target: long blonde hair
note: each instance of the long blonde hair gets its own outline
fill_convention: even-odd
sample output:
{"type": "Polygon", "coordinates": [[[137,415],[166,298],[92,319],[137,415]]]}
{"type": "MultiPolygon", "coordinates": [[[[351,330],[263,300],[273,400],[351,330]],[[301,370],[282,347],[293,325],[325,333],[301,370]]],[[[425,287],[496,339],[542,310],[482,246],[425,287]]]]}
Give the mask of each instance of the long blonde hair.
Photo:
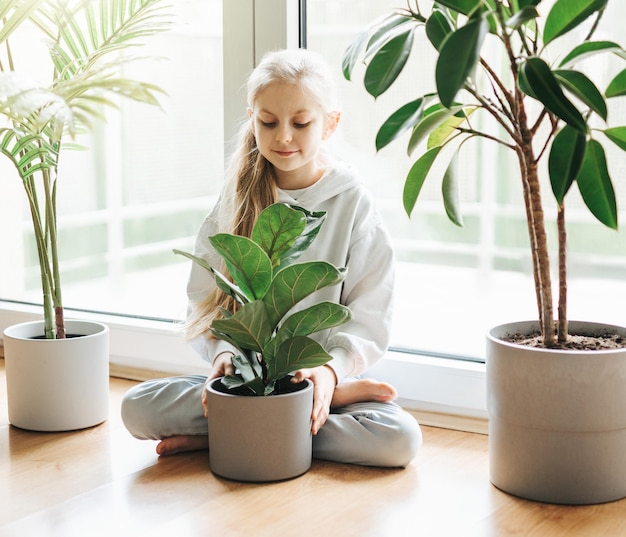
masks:
{"type": "MultiPolygon", "coordinates": [[[[258,150],[251,123],[248,119],[243,124],[237,136],[236,148],[232,155],[226,174],[225,186],[220,199],[220,222],[226,222],[224,232],[250,237],[255,223],[261,211],[279,199],[274,168],[258,150]]],[[[247,79],[247,104],[252,108],[258,95],[271,84],[286,83],[296,85],[318,102],[327,113],[337,110],[333,76],[326,62],[318,54],[302,49],[287,49],[267,53],[247,79]]],[[[186,322],[186,334],[190,338],[203,334],[209,334],[212,321],[222,316],[220,308],[234,313],[237,308],[235,301],[216,287],[191,313],[186,322]]]]}

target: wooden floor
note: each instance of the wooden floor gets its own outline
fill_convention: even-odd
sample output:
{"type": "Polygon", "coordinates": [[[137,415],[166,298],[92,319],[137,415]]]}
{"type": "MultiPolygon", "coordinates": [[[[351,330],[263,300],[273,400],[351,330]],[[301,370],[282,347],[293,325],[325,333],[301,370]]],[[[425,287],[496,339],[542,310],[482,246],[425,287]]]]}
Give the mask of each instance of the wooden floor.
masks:
{"type": "Polygon", "coordinates": [[[424,445],[417,458],[405,469],[376,469],[316,461],[308,473],[294,480],[271,484],[241,484],[217,478],[210,472],[206,451],[159,459],[154,452],[155,442],[134,440],[124,429],[119,416],[119,400],[131,382],[117,379],[111,381],[111,417],[104,424],[85,431],[59,434],[27,432],[8,425],[3,363],[0,359],[0,537],[20,537],[167,536],[182,537],[207,536],[348,537],[423,536],[427,537],[586,536],[626,537],[626,500],[597,506],[569,507],[539,504],[512,497],[494,488],[488,481],[487,436],[424,426],[424,445]]]}

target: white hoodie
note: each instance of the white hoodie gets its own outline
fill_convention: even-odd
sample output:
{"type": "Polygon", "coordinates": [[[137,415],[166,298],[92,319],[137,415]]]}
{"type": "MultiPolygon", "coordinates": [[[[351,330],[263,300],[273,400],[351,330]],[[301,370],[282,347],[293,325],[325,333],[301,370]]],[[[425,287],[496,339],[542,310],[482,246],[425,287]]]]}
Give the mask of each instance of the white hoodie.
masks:
{"type": "MultiPolygon", "coordinates": [[[[322,178],[310,187],[296,192],[279,190],[279,201],[300,206],[310,211],[327,211],[327,216],[318,235],[306,252],[297,261],[325,260],[337,266],[348,268],[344,282],[318,291],[299,304],[298,310],[324,300],[339,302],[352,310],[352,320],[333,329],[311,335],[334,357],[329,363],[340,382],[344,377],[360,375],[383,356],[389,343],[394,281],[394,259],[390,240],[369,193],[362,184],[352,167],[342,162],[333,162],[322,178]]],[[[206,218],[199,231],[194,252],[213,266],[221,267],[221,260],[208,241],[208,237],[220,231],[218,216],[219,210],[216,206],[206,218]]],[[[213,277],[204,269],[193,263],[187,289],[190,306],[203,300],[215,285],[213,277]]],[[[205,360],[212,362],[213,358],[226,350],[235,350],[225,341],[202,337],[191,342],[205,360]]]]}

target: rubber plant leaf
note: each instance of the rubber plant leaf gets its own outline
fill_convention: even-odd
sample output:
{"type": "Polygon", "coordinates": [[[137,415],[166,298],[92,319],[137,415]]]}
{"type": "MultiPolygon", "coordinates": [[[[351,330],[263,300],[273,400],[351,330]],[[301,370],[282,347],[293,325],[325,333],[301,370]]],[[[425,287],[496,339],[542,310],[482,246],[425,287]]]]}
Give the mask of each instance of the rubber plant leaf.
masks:
{"type": "Polygon", "coordinates": [[[370,33],[365,52],[364,60],[366,61],[378,52],[384,44],[403,31],[403,27],[408,24],[414,25],[416,21],[412,17],[401,13],[392,13],[374,22],[370,27],[370,33]]]}
{"type": "Polygon", "coordinates": [[[325,364],[332,358],[319,343],[308,337],[301,336],[297,336],[286,341],[280,346],[273,360],[267,362],[269,379],[278,379],[294,371],[305,368],[314,368],[325,364]]]}
{"type": "Polygon", "coordinates": [[[580,171],[585,154],[586,148],[586,136],[579,131],[567,125],[565,125],[557,134],[552,143],[548,163],[549,176],[553,193],[558,204],[562,204],[569,189],[580,171]]]}
{"type": "Polygon", "coordinates": [[[270,320],[263,302],[259,300],[244,305],[233,315],[227,319],[217,319],[212,322],[211,327],[215,332],[227,335],[231,341],[235,342],[237,347],[243,349],[249,349],[256,352],[262,352],[267,342],[265,338],[264,334],[271,334],[270,320]]]}
{"type": "Polygon", "coordinates": [[[578,61],[599,53],[612,52],[623,58],[626,58],[626,53],[619,44],[609,41],[587,41],[577,46],[568,53],[558,66],[562,68],[566,68],[578,61]]]}
{"type": "Polygon", "coordinates": [[[338,269],[329,263],[320,261],[297,263],[290,265],[276,273],[268,290],[263,299],[272,328],[276,328],[279,323],[292,307],[311,294],[320,289],[340,283],[345,278],[345,269],[338,269]]]}
{"type": "Polygon", "coordinates": [[[403,191],[403,203],[406,213],[410,216],[413,210],[418,197],[425,180],[437,156],[441,150],[443,146],[438,146],[429,150],[420,157],[412,166],[407,175],[403,191]]]}
{"type": "Polygon", "coordinates": [[[350,81],[352,72],[368,40],[368,31],[363,31],[358,33],[354,40],[350,44],[344,52],[342,60],[342,71],[345,79],[350,81]]]}
{"type": "Polygon", "coordinates": [[[245,295],[250,301],[260,299],[264,296],[270,284],[272,275],[272,265],[271,261],[263,249],[255,241],[245,237],[222,233],[209,237],[210,242],[224,261],[231,277],[245,295]]]}
{"type": "Polygon", "coordinates": [[[540,16],[535,6],[527,6],[522,9],[516,13],[505,22],[506,26],[513,29],[517,29],[529,22],[535,20],[540,16]]]}
{"type": "Polygon", "coordinates": [[[393,83],[403,69],[409,57],[413,44],[415,27],[412,27],[397,35],[384,44],[380,49],[372,58],[367,67],[364,78],[364,85],[368,93],[376,98],[386,91],[393,83]]]}
{"type": "Polygon", "coordinates": [[[520,86],[522,90],[538,100],[551,112],[564,121],[581,132],[587,132],[588,128],[583,116],[567,98],[564,94],[558,81],[545,61],[537,57],[531,57],[521,64],[520,69],[524,81],[528,84],[528,88],[525,88],[520,81],[520,86]],[[529,88],[530,92],[525,91],[529,88]]]}
{"type": "Polygon", "coordinates": [[[435,49],[439,50],[444,40],[453,32],[454,28],[446,15],[439,9],[434,8],[426,23],[425,28],[426,34],[429,40],[435,49]]]}
{"type": "Polygon", "coordinates": [[[460,192],[458,172],[458,162],[459,154],[457,150],[451,160],[444,174],[442,185],[442,192],[445,211],[450,221],[459,227],[463,227],[463,218],[460,209],[460,192]]]}
{"type": "Polygon", "coordinates": [[[468,15],[474,11],[481,4],[481,0],[439,0],[438,3],[455,11],[464,15],[468,15]]]}
{"type": "Polygon", "coordinates": [[[453,106],[452,108],[447,108],[438,103],[427,109],[424,113],[424,117],[414,128],[408,144],[408,154],[411,155],[419,144],[425,139],[436,129],[445,122],[452,116],[462,111],[463,107],[460,105],[453,106]]]}
{"type": "Polygon", "coordinates": [[[579,190],[586,205],[595,217],[606,226],[612,229],[617,229],[618,223],[617,210],[614,190],[608,171],[604,149],[598,141],[592,139],[588,142],[582,166],[577,179],[579,190]]]}
{"type": "Polygon", "coordinates": [[[442,45],[437,61],[435,73],[437,90],[442,104],[447,107],[451,107],[457,94],[464,86],[467,79],[471,74],[479,60],[481,47],[488,29],[488,25],[483,15],[469,20],[466,24],[449,35],[442,45]]]}
{"type": "Polygon", "coordinates": [[[608,113],[606,102],[603,96],[594,83],[585,75],[579,71],[571,70],[555,70],[554,74],[564,87],[571,91],[573,94],[606,121],[608,113]]]}
{"type": "Polygon", "coordinates": [[[576,27],[589,17],[606,6],[608,0],[557,0],[548,14],[545,24],[543,34],[543,41],[545,45],[576,27]]]}
{"type": "Polygon", "coordinates": [[[457,127],[464,123],[467,119],[477,108],[470,108],[472,109],[462,110],[447,118],[431,132],[428,138],[427,147],[429,149],[433,147],[445,144],[456,131],[457,127]]]}
{"type": "Polygon", "coordinates": [[[617,127],[609,128],[603,131],[606,136],[618,146],[623,150],[626,151],[626,126],[617,127]]]}
{"type": "Polygon", "coordinates": [[[420,98],[404,105],[393,113],[382,125],[379,130],[376,137],[376,150],[378,151],[400,136],[408,130],[413,128],[423,117],[425,98],[420,96],[420,98]]]}
{"type": "Polygon", "coordinates": [[[608,98],[626,95],[626,69],[617,74],[609,84],[605,93],[608,98]]]}

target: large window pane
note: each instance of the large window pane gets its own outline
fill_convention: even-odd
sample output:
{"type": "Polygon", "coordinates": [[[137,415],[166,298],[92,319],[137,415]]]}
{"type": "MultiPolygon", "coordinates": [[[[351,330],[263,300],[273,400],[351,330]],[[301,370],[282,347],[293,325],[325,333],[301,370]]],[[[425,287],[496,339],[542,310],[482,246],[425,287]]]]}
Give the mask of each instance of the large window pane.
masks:
{"type": "MultiPolygon", "coordinates": [[[[423,32],[416,32],[416,50],[401,77],[392,88],[375,101],[362,87],[363,70],[356,70],[352,82],[342,81],[341,54],[357,34],[378,17],[404,3],[393,0],[355,0],[338,2],[331,0],[307,0],[307,47],[322,53],[334,66],[341,85],[343,112],[341,131],[335,146],[342,156],[359,167],[365,181],[374,193],[392,234],[398,259],[398,302],[393,346],[447,355],[482,357],[485,333],[490,326],[503,322],[537,318],[523,205],[514,155],[491,143],[471,142],[462,153],[461,168],[466,172],[461,193],[465,225],[461,230],[449,222],[443,209],[439,180],[427,180],[410,221],[402,207],[401,194],[405,176],[413,161],[406,154],[407,138],[387,146],[377,154],[374,145],[375,135],[382,122],[400,106],[434,89],[433,73],[434,51],[423,32]]],[[[594,221],[573,192],[568,197],[570,236],[570,318],[624,324],[623,303],[626,298],[626,231],[614,232],[594,221]]],[[[618,41],[626,10],[625,4],[612,2],[601,24],[609,30],[596,38],[618,41]]],[[[609,54],[592,58],[595,78],[604,86],[616,73],[616,65],[609,54]]],[[[618,207],[626,207],[626,192],[620,179],[626,172],[626,159],[620,156],[611,170],[618,192],[618,207]]],[[[612,125],[626,125],[626,104],[622,98],[620,109],[613,109],[612,125]]],[[[552,198],[547,184],[544,189],[546,201],[552,198]]],[[[547,12],[549,2],[542,2],[542,11],[547,12]]],[[[554,210],[550,206],[547,218],[553,218],[554,210]]],[[[424,10],[431,3],[420,0],[424,10]]]]}
{"type": "MultiPolygon", "coordinates": [[[[168,95],[161,97],[162,109],[126,102],[120,103],[122,112],[108,111],[106,125],[98,125],[90,136],[79,141],[90,149],[83,151],[65,151],[59,173],[59,230],[64,279],[64,302],[67,307],[143,316],[181,319],[185,312],[185,284],[190,264],[172,253],[172,248],[191,249],[198,227],[220,189],[223,173],[224,151],[221,0],[186,0],[172,3],[176,21],[171,31],[151,39],[136,54],[142,56],[157,56],[160,60],[131,64],[133,76],[160,85],[168,95]]],[[[25,199],[17,178],[2,163],[2,230],[3,244],[8,244],[11,255],[3,258],[0,298],[41,302],[38,268],[26,203],[17,205],[7,200],[25,199]],[[12,235],[21,227],[23,232],[18,238],[12,235]]],[[[48,64],[37,72],[50,72],[48,64]]]]}

